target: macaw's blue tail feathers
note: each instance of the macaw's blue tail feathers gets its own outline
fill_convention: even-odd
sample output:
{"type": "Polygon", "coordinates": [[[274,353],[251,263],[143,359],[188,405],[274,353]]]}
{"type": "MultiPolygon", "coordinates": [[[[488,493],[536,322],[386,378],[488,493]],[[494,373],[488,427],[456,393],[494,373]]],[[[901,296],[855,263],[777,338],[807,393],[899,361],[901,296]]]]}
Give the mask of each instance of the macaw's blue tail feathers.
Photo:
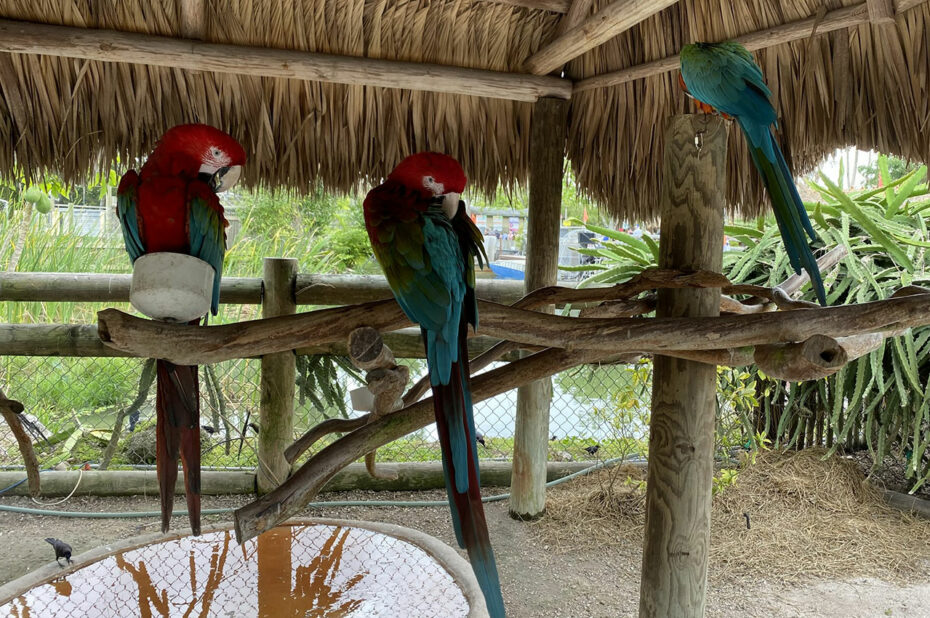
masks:
{"type": "Polygon", "coordinates": [[[432,385],[434,409],[441,448],[445,480],[456,537],[460,546],[467,551],[474,573],[484,594],[491,618],[503,618],[505,614],[496,563],[490,541],[481,498],[474,424],[468,381],[468,368],[465,325],[463,320],[458,345],[459,361],[452,364],[449,383],[432,385]]]}
{"type": "Polygon", "coordinates": [[[821,275],[814,256],[808,243],[807,236],[816,241],[817,236],[812,226],[787,164],[770,128],[741,120],[740,124],[746,137],[754,163],[761,175],[770,197],[776,219],[790,263],[795,272],[800,274],[802,268],[809,274],[813,288],[821,305],[826,306],[826,295],[821,275]]]}

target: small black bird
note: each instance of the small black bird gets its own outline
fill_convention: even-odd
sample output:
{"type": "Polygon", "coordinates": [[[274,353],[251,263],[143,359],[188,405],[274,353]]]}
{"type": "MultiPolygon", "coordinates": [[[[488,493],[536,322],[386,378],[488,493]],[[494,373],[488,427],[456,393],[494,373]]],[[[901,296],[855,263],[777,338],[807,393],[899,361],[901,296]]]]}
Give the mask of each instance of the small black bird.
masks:
{"type": "Polygon", "coordinates": [[[201,428],[205,431],[212,435],[216,432],[216,430],[213,426],[209,425],[201,425],[201,428]]]}
{"type": "Polygon", "coordinates": [[[487,446],[485,441],[483,435],[479,433],[476,433],[476,443],[478,443],[485,447],[487,446]]]}
{"type": "Polygon", "coordinates": [[[597,453],[600,447],[599,443],[594,445],[587,447],[584,450],[589,454],[593,456],[597,453]]]}
{"type": "Polygon", "coordinates": [[[140,410],[136,409],[130,413],[129,418],[129,432],[134,432],[136,426],[140,418],[140,410]]]}
{"type": "Polygon", "coordinates": [[[55,551],[56,561],[61,567],[60,560],[61,558],[65,558],[68,564],[72,563],[71,557],[72,553],[72,549],[71,546],[58,539],[51,537],[44,539],[52,545],[55,551]]]}

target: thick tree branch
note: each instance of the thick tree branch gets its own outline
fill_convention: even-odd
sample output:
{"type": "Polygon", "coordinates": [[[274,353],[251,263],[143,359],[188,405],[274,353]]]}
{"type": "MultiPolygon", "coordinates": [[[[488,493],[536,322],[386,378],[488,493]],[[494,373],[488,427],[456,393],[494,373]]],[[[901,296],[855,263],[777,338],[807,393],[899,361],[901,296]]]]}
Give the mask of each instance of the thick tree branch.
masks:
{"type": "MultiPolygon", "coordinates": [[[[857,305],[823,308],[809,308],[773,313],[699,318],[615,319],[573,318],[528,311],[480,301],[481,333],[526,345],[607,351],[645,352],[726,349],[755,345],[803,341],[816,334],[839,337],[930,323],[930,294],[922,293],[857,305]]],[[[141,356],[167,359],[178,364],[205,364],[241,357],[279,352],[310,344],[328,343],[341,338],[359,326],[369,325],[379,330],[392,330],[409,324],[394,300],[228,325],[202,327],[168,324],[145,320],[111,309],[98,313],[101,335],[110,346],[141,356]]]]}
{"type": "MultiPolygon", "coordinates": [[[[373,449],[428,425],[433,419],[432,399],[427,398],[369,423],[331,444],[317,453],[279,487],[235,512],[236,538],[241,543],[260,534],[299,512],[338,471],[373,449]]],[[[549,349],[475,377],[472,382],[473,402],[482,401],[525,383],[548,376],[581,363],[594,362],[607,355],[602,352],[572,351],[549,349]]]]}

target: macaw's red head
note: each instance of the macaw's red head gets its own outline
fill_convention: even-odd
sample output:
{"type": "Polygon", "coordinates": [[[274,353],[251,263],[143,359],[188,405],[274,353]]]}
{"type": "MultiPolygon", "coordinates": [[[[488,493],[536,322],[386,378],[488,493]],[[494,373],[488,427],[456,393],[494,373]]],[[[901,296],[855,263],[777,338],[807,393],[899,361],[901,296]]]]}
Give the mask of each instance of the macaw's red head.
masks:
{"type": "Polygon", "coordinates": [[[454,193],[461,194],[464,190],[467,180],[464,171],[457,161],[448,155],[432,152],[421,152],[407,157],[397,165],[388,177],[389,180],[397,181],[411,189],[418,190],[426,197],[430,198],[454,193]]]}
{"type": "Polygon", "coordinates": [[[177,176],[200,177],[210,184],[216,192],[226,191],[237,183],[246,160],[245,151],[235,139],[223,131],[205,124],[187,124],[173,127],[162,136],[142,170],[144,175],[147,167],[157,173],[177,176]]]}

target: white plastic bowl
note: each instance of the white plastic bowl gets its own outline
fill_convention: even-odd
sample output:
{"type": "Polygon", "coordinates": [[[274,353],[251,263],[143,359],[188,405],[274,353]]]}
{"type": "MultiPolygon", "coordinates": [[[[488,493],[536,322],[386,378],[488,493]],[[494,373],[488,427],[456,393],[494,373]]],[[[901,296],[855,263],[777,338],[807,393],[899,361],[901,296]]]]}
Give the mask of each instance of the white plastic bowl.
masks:
{"type": "Polygon", "coordinates": [[[210,310],[215,272],[212,266],[199,258],[183,254],[163,252],[144,255],[135,261],[130,293],[130,304],[144,315],[156,320],[185,323],[200,318],[210,310]]]}
{"type": "Polygon", "coordinates": [[[353,409],[352,410],[369,412],[374,409],[374,394],[365,386],[350,391],[350,397],[353,409]]]}

